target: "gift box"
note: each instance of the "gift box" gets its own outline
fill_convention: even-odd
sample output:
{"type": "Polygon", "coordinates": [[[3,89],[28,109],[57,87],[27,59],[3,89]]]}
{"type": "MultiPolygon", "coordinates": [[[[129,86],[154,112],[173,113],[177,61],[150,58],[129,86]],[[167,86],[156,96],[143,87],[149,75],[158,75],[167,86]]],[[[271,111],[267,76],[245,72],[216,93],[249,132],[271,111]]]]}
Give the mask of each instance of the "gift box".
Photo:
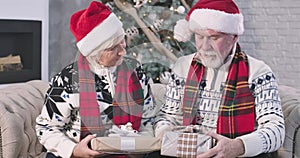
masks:
{"type": "Polygon", "coordinates": [[[161,144],[161,142],[159,138],[153,137],[140,136],[136,137],[98,137],[91,140],[91,149],[99,151],[109,153],[113,153],[117,154],[120,153],[125,154],[142,153],[146,153],[154,151],[160,150],[161,144]]]}
{"type": "Polygon", "coordinates": [[[163,136],[161,144],[161,155],[177,157],[186,158],[196,158],[198,154],[202,153],[208,150],[212,147],[213,143],[213,140],[211,136],[206,135],[202,133],[196,132],[193,130],[188,129],[189,127],[185,128],[189,130],[175,130],[166,132],[163,136]]]}

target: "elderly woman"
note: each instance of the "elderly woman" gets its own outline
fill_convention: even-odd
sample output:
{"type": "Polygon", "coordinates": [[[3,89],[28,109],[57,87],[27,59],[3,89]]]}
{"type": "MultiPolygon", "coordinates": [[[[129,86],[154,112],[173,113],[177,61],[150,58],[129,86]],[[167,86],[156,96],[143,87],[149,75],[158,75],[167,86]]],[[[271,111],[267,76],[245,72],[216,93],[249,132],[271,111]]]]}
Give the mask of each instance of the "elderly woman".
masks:
{"type": "Polygon", "coordinates": [[[37,134],[40,141],[49,152],[48,156],[57,157],[94,157],[104,155],[102,153],[92,150],[88,147],[89,142],[94,138],[98,136],[107,136],[109,130],[114,125],[123,125],[129,122],[132,123],[132,128],[141,132],[146,135],[153,135],[152,121],[156,111],[152,96],[149,91],[149,82],[143,70],[137,61],[129,58],[124,57],[126,44],[124,38],[124,32],[122,24],[116,16],[106,6],[99,2],[93,1],[88,8],[77,12],[72,15],[70,22],[70,29],[77,41],[77,46],[80,52],[79,57],[77,61],[67,66],[52,79],[49,90],[47,92],[43,109],[41,113],[36,120],[37,124],[36,129],[37,134]]]}

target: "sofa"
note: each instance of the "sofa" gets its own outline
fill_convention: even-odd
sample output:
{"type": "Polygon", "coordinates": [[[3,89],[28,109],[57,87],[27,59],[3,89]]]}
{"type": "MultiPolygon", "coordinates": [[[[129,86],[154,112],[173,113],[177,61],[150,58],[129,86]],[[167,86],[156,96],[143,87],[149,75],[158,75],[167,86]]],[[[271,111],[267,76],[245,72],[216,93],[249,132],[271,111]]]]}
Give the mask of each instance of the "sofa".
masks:
{"type": "Polygon", "coordinates": [[[39,143],[38,139],[35,133],[35,119],[40,112],[42,108],[44,100],[46,90],[48,89],[48,83],[44,81],[40,80],[33,80],[25,83],[19,83],[2,87],[0,89],[0,123],[1,133],[0,149],[1,153],[0,157],[7,158],[26,158],[33,157],[31,158],[45,157],[46,152],[43,150],[43,146],[39,143]]]}
{"type": "MultiPolygon", "coordinates": [[[[40,112],[43,105],[45,94],[48,88],[48,83],[41,80],[33,80],[27,82],[15,84],[3,87],[0,87],[0,126],[1,130],[0,137],[0,157],[7,158],[32,157],[34,158],[45,157],[46,152],[42,145],[39,142],[35,132],[35,119],[40,112]]],[[[300,133],[299,129],[300,125],[300,90],[291,87],[280,85],[279,87],[282,103],[286,126],[286,135],[284,144],[276,153],[276,157],[283,158],[300,158],[300,133]]],[[[154,91],[155,99],[158,103],[162,103],[165,87],[163,84],[152,84],[152,91],[154,91]]]]}

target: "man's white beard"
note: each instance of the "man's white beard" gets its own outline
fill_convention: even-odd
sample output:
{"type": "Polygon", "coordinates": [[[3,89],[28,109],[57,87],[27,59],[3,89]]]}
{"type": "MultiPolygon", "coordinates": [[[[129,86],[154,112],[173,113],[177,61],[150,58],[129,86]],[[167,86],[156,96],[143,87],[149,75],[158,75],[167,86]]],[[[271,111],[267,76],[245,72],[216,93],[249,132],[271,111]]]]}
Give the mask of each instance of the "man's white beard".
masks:
{"type": "Polygon", "coordinates": [[[196,58],[200,59],[202,64],[206,67],[211,68],[218,68],[222,65],[224,64],[224,60],[220,55],[220,54],[214,51],[207,51],[199,50],[196,55],[196,58]]]}

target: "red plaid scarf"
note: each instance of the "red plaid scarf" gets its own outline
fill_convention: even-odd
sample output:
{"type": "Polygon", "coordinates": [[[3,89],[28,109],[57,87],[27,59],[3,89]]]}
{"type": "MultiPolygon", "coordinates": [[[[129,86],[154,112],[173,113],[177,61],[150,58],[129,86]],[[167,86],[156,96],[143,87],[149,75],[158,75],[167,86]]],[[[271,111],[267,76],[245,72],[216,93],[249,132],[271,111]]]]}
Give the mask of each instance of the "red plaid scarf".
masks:
{"type": "Polygon", "coordinates": [[[128,123],[126,122],[130,122],[134,125],[131,126],[136,130],[139,130],[139,126],[140,128],[142,114],[144,101],[144,95],[143,90],[140,84],[140,82],[136,74],[136,73],[132,71],[134,70],[129,63],[123,62],[121,66],[118,67],[117,83],[113,103],[114,108],[113,119],[115,124],[118,125],[122,125],[128,123]]]}
{"type": "MultiPolygon", "coordinates": [[[[143,107],[143,91],[137,76],[129,66],[124,62],[118,67],[117,76],[117,81],[114,99],[113,102],[114,107],[113,110],[113,120],[114,124],[119,125],[124,124],[128,122],[132,123],[134,129],[138,130],[140,126],[143,107]]],[[[88,62],[85,57],[80,54],[78,62],[79,81],[80,91],[80,104],[81,126],[81,140],[87,135],[94,132],[98,136],[104,136],[105,128],[102,122],[100,114],[99,106],[96,99],[95,80],[95,76],[90,70],[88,62]]]]}
{"type": "MultiPolygon", "coordinates": [[[[241,52],[239,47],[237,44],[237,49],[233,60],[229,69],[224,91],[222,96],[222,100],[219,109],[219,116],[217,122],[217,133],[226,136],[230,138],[234,138],[241,135],[252,132],[254,129],[255,120],[254,103],[254,98],[249,88],[248,81],[249,72],[248,67],[248,60],[246,55],[242,52],[241,52]]],[[[184,115],[183,125],[188,125],[195,122],[196,103],[198,92],[198,88],[204,72],[204,66],[193,59],[189,72],[184,92],[183,105],[183,117],[184,115]]]]}

